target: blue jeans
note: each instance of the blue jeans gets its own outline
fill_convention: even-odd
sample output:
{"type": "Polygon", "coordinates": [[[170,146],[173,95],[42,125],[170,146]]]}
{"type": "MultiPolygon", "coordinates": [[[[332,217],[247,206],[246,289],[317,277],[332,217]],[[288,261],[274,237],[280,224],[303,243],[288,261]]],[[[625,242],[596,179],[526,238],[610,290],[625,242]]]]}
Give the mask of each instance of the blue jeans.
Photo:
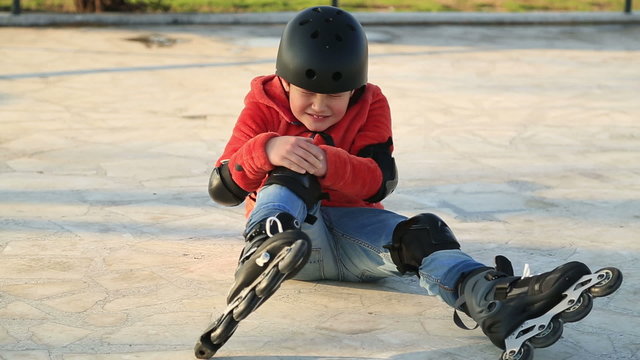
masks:
{"type": "MultiPolygon", "coordinates": [[[[248,220],[246,229],[250,229],[259,222],[280,212],[286,212],[294,216],[302,223],[309,213],[318,219],[314,224],[303,223],[302,229],[312,240],[312,252],[308,262],[295,278],[299,280],[330,280],[360,282],[371,281],[393,276],[402,276],[391,259],[389,252],[383,246],[391,243],[392,235],[397,224],[407,218],[387,210],[365,208],[323,207],[318,203],[308,212],[305,203],[288,189],[282,186],[273,184],[262,188],[258,193],[256,205],[248,220]]],[[[438,296],[452,307],[458,297],[456,285],[461,275],[486,266],[477,262],[460,250],[444,250],[435,252],[424,259],[419,269],[419,282],[429,295],[438,296]]]]}

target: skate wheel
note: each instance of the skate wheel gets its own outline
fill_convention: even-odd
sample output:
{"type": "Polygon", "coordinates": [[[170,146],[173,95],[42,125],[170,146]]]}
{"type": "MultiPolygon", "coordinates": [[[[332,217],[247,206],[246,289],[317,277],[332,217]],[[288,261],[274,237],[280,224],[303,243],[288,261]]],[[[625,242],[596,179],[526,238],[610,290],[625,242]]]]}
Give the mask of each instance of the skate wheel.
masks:
{"type": "Polygon", "coordinates": [[[284,275],[278,271],[278,267],[273,267],[270,271],[264,278],[255,288],[255,293],[258,297],[263,298],[268,298],[279,286],[284,279],[284,275]]]}
{"type": "Polygon", "coordinates": [[[252,291],[247,294],[247,295],[236,307],[233,311],[233,318],[238,322],[244,319],[260,305],[261,299],[252,291]]]}
{"type": "Polygon", "coordinates": [[[533,346],[526,341],[522,346],[517,353],[511,353],[503,352],[502,356],[501,356],[500,360],[532,360],[534,351],[533,346]]]}
{"type": "Polygon", "coordinates": [[[560,314],[562,320],[567,323],[580,321],[584,318],[589,314],[593,307],[593,297],[587,292],[583,292],[578,299],[572,306],[565,310],[560,314]]]}
{"type": "Polygon", "coordinates": [[[620,270],[614,267],[609,267],[598,270],[596,273],[599,277],[603,277],[603,279],[589,289],[590,294],[594,297],[602,297],[607,296],[611,294],[617,290],[622,284],[623,278],[622,274],[620,270]]]}
{"type": "Polygon", "coordinates": [[[563,331],[563,323],[561,319],[555,316],[543,331],[537,335],[529,339],[531,345],[536,348],[544,348],[550,346],[559,340],[562,335],[563,331]]]}
{"type": "Polygon", "coordinates": [[[290,252],[278,265],[280,272],[287,275],[295,272],[304,265],[308,259],[309,253],[310,254],[308,241],[304,240],[298,240],[292,244],[290,252]]]}
{"type": "Polygon", "coordinates": [[[194,350],[194,354],[196,358],[201,359],[210,359],[216,353],[217,349],[215,350],[210,349],[206,347],[199,341],[195,344],[194,350]]]}
{"type": "Polygon", "coordinates": [[[216,345],[221,345],[225,343],[235,331],[237,327],[238,322],[234,320],[232,314],[227,314],[219,323],[214,331],[210,334],[211,342],[216,345]]]}

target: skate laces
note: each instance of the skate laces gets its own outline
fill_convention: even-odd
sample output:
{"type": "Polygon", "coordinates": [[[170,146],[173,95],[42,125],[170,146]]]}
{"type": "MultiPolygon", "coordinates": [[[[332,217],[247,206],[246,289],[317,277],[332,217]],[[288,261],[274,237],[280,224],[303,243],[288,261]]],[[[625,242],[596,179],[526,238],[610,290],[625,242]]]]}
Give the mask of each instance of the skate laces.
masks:
{"type": "Polygon", "coordinates": [[[266,228],[265,230],[268,236],[271,237],[278,233],[280,233],[284,231],[284,229],[282,223],[277,217],[274,216],[270,217],[266,220],[266,228]],[[271,228],[274,223],[277,225],[278,230],[275,234],[271,232],[271,228]]]}

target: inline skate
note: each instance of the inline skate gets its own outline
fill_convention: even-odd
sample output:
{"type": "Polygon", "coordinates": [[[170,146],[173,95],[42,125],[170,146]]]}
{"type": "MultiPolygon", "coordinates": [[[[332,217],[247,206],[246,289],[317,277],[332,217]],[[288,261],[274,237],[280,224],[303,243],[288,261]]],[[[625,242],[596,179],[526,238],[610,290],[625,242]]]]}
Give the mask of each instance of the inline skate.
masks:
{"type": "MultiPolygon", "coordinates": [[[[539,275],[518,277],[513,275],[511,264],[505,257],[498,257],[496,263],[500,265],[495,268],[486,268],[477,270],[466,276],[458,285],[459,299],[456,308],[464,312],[473,319],[494,344],[504,350],[500,360],[533,360],[534,348],[545,348],[557,342],[562,335],[564,323],[577,322],[587,316],[593,307],[593,298],[608,296],[617,290],[622,282],[622,273],[617,268],[607,267],[592,273],[585,264],[578,262],[570,262],[560,266],[553,270],[539,275]]],[[[454,320],[458,326],[469,329],[461,322],[456,312],[454,320]]]]}
{"type": "Polygon", "coordinates": [[[257,224],[246,236],[246,244],[241,254],[238,267],[235,274],[235,279],[227,298],[227,306],[223,313],[203,332],[194,348],[195,356],[200,359],[209,359],[222,347],[235,331],[240,321],[244,319],[266,301],[279,287],[283,281],[292,277],[305,265],[309,258],[311,251],[311,243],[307,235],[301,231],[299,222],[292,216],[286,213],[280,213],[257,224]]]}

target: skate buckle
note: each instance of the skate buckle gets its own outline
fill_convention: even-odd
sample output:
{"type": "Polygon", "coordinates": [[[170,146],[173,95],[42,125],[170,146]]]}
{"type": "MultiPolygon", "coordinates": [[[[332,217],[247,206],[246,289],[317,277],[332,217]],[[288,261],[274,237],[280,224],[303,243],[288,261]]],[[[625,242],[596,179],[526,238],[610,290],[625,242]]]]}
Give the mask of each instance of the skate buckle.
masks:
{"type": "Polygon", "coordinates": [[[522,276],[521,275],[521,279],[522,279],[533,276],[532,275],[532,272],[529,264],[527,263],[525,263],[522,276]]]}
{"type": "Polygon", "coordinates": [[[264,252],[260,257],[258,257],[255,261],[258,266],[263,267],[271,258],[270,254],[268,252],[264,252]]]}

